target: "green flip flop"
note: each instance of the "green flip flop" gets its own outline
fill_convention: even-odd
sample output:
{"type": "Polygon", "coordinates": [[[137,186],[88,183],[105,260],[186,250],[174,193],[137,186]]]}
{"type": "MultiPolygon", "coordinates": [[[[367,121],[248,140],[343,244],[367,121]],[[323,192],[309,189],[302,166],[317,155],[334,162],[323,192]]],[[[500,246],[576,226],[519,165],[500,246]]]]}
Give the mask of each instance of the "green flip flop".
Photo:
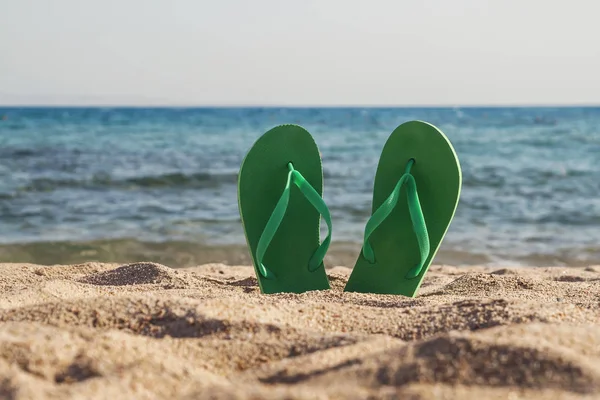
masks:
{"type": "Polygon", "coordinates": [[[302,127],[294,125],[283,125],[271,129],[255,142],[242,163],[238,179],[238,204],[247,243],[251,253],[260,288],[263,293],[293,292],[298,293],[313,290],[322,290],[330,288],[323,261],[331,240],[331,219],[329,211],[322,198],[323,177],[320,153],[311,135],[302,127]],[[321,215],[328,226],[328,235],[320,245],[320,219],[321,215]]]}
{"type": "Polygon", "coordinates": [[[344,291],[388,294],[397,294],[414,297],[446,233],[457,207],[461,189],[462,175],[457,155],[447,137],[433,125],[419,121],[409,121],[396,128],[387,141],[380,157],[374,184],[373,213],[365,227],[363,247],[344,291]]]}

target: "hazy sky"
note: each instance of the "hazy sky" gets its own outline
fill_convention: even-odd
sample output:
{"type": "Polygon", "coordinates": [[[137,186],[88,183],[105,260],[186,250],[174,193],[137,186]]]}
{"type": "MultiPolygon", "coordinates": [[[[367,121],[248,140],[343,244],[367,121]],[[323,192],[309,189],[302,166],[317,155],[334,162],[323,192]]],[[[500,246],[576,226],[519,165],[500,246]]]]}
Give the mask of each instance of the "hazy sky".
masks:
{"type": "Polygon", "coordinates": [[[0,0],[0,103],[232,105],[318,105],[545,104],[600,103],[600,0],[294,0],[0,0]]]}

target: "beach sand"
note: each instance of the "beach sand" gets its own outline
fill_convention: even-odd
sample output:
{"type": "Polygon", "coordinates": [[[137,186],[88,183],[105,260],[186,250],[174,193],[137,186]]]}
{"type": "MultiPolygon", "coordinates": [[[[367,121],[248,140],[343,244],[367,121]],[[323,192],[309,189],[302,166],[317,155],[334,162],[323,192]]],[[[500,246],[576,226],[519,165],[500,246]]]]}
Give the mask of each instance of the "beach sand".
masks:
{"type": "Polygon", "coordinates": [[[600,398],[600,267],[508,268],[432,266],[417,297],[342,293],[350,269],[338,266],[328,271],[333,290],[299,294],[260,295],[252,268],[213,264],[176,270],[158,264],[140,263],[127,265],[90,263],[68,266],[40,266],[28,264],[0,264],[0,398],[13,399],[205,399],[364,399],[368,398],[431,399],[563,399],[600,398]]]}

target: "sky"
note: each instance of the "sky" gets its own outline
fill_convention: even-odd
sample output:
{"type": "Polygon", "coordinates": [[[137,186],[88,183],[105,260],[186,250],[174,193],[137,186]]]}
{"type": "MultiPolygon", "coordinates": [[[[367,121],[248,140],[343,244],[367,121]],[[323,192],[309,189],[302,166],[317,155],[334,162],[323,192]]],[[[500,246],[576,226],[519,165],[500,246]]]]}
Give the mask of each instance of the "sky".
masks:
{"type": "Polygon", "coordinates": [[[600,104],[600,0],[296,0],[0,0],[0,104],[47,105],[163,105],[186,106],[220,105],[305,106],[534,105],[600,104]]]}

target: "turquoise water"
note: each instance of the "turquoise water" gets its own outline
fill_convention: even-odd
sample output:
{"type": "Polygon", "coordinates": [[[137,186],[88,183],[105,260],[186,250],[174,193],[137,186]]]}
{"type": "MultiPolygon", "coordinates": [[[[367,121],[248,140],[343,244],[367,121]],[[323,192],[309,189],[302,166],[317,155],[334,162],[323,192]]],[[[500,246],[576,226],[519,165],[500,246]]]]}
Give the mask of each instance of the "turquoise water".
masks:
{"type": "Polygon", "coordinates": [[[427,120],[442,129],[453,143],[463,167],[463,190],[457,213],[436,262],[539,265],[572,265],[600,263],[600,108],[214,108],[0,108],[0,261],[35,261],[35,255],[55,251],[54,261],[61,262],[78,258],[107,258],[107,248],[119,248],[125,254],[128,248],[163,249],[192,253],[215,245],[227,252],[243,252],[244,239],[237,208],[236,188],[237,170],[247,150],[263,132],[280,123],[300,123],[312,133],[322,152],[325,178],[325,199],[332,211],[335,243],[360,244],[363,227],[370,214],[372,184],[379,154],[389,134],[400,123],[413,119],[427,120]]]}

